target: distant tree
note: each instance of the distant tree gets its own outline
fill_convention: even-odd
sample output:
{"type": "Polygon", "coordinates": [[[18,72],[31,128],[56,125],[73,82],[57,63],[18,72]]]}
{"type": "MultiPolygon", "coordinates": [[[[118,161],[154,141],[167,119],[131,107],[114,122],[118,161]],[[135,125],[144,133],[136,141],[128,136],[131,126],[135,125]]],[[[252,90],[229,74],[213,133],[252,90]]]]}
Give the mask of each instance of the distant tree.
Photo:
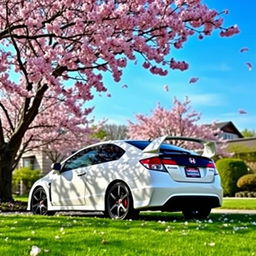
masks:
{"type": "Polygon", "coordinates": [[[106,132],[106,136],[105,139],[108,140],[118,140],[127,139],[127,130],[128,132],[127,126],[123,125],[111,124],[107,124],[103,126],[104,131],[106,132]]]}
{"type": "Polygon", "coordinates": [[[99,126],[99,127],[96,132],[94,132],[91,137],[99,140],[118,140],[127,139],[127,130],[128,132],[127,126],[123,125],[111,124],[104,124],[106,125],[99,126]]]}
{"type": "MultiPolygon", "coordinates": [[[[187,96],[184,102],[182,102],[174,98],[173,105],[169,110],[162,107],[158,104],[156,108],[153,110],[152,114],[148,116],[139,114],[140,115],[136,115],[137,123],[129,122],[128,131],[129,138],[144,139],[153,139],[164,135],[192,137],[212,140],[223,144],[223,141],[215,136],[217,132],[215,128],[214,129],[214,124],[210,125],[203,125],[197,124],[201,117],[201,113],[191,110],[190,101],[187,96]]],[[[171,143],[179,146],[183,146],[190,149],[194,149],[197,145],[182,141],[174,141],[171,143]]]]}
{"type": "Polygon", "coordinates": [[[243,136],[247,138],[252,137],[256,137],[256,131],[254,130],[245,129],[241,132],[243,136]]]}
{"type": "Polygon", "coordinates": [[[92,136],[92,139],[99,140],[105,140],[105,139],[107,135],[107,133],[103,126],[102,125],[97,128],[96,126],[93,127],[94,131],[91,136],[92,136]]]}

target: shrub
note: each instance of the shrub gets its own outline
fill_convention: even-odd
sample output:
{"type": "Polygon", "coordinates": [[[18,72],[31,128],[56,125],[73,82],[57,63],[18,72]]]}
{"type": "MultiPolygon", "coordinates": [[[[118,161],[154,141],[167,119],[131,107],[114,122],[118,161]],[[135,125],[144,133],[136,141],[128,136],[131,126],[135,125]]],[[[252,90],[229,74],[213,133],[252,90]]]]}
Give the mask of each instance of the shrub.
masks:
{"type": "Polygon", "coordinates": [[[224,196],[234,196],[236,192],[238,192],[237,182],[240,177],[248,173],[247,167],[245,163],[241,160],[239,159],[225,158],[217,161],[216,164],[218,170],[220,175],[224,194],[224,196]]]}
{"type": "Polygon", "coordinates": [[[14,170],[12,178],[13,192],[19,191],[19,187],[21,182],[23,183],[24,189],[24,193],[27,194],[35,181],[40,178],[40,175],[41,171],[39,170],[31,170],[30,168],[25,167],[18,169],[14,170]]]}
{"type": "Polygon", "coordinates": [[[27,211],[27,204],[26,202],[16,201],[15,202],[11,202],[1,203],[0,201],[0,212],[22,212],[27,211]]]}
{"type": "Polygon", "coordinates": [[[235,195],[235,197],[241,197],[244,198],[242,197],[249,198],[256,198],[256,192],[244,191],[239,191],[241,192],[237,192],[235,195]]]}
{"type": "Polygon", "coordinates": [[[252,191],[256,191],[256,174],[248,174],[246,175],[245,175],[239,178],[237,182],[237,187],[243,190],[252,191]]]}

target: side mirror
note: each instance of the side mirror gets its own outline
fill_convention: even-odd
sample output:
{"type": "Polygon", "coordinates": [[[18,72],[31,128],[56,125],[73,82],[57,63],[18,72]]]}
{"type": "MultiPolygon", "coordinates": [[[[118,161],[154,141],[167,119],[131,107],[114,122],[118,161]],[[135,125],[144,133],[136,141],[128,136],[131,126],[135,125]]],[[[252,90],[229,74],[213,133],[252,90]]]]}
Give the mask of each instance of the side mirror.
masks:
{"type": "Polygon", "coordinates": [[[57,171],[55,172],[60,172],[61,170],[61,164],[59,163],[53,163],[51,166],[52,170],[57,171]]]}

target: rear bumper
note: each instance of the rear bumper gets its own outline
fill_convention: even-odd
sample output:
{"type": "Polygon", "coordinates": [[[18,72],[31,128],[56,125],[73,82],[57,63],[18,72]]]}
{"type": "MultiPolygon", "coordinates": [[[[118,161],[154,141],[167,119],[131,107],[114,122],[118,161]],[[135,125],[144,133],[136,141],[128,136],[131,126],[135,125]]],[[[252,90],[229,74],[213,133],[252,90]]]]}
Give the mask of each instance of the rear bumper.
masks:
{"type": "Polygon", "coordinates": [[[220,178],[216,175],[214,181],[210,183],[182,182],[177,182],[172,179],[168,173],[151,172],[151,183],[149,187],[145,188],[141,188],[142,195],[146,193],[149,200],[142,202],[140,200],[140,204],[134,205],[137,209],[141,208],[146,209],[156,209],[172,211],[178,210],[177,211],[193,207],[198,208],[203,207],[213,208],[221,206],[222,203],[223,193],[220,183],[220,178]]]}
{"type": "Polygon", "coordinates": [[[197,195],[199,196],[174,196],[169,199],[161,208],[162,210],[169,211],[178,211],[186,209],[192,209],[209,208],[211,209],[216,207],[220,207],[220,201],[218,197],[216,196],[201,196],[197,195]]]}

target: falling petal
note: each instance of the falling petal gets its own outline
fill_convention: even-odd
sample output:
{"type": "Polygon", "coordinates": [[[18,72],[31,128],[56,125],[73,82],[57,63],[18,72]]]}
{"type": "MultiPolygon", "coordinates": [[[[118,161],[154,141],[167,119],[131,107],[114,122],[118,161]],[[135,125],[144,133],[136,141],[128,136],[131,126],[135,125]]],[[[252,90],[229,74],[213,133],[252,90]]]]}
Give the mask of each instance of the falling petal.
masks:
{"type": "Polygon", "coordinates": [[[111,94],[109,93],[105,96],[110,97],[111,97],[111,94]]]}
{"type": "Polygon", "coordinates": [[[196,83],[199,79],[200,78],[194,77],[190,79],[189,83],[191,84],[192,83],[196,83]]]}
{"type": "Polygon", "coordinates": [[[253,68],[251,63],[247,62],[246,64],[248,68],[249,71],[253,70],[251,69],[253,68]]]}
{"type": "Polygon", "coordinates": [[[168,85],[164,85],[163,88],[164,91],[167,92],[169,91],[169,86],[168,85]]]}
{"type": "Polygon", "coordinates": [[[123,88],[128,88],[128,86],[126,84],[121,87],[123,88]]]}
{"type": "Polygon", "coordinates": [[[239,112],[239,114],[247,114],[247,112],[245,110],[241,109],[237,112],[239,112]]]}
{"type": "Polygon", "coordinates": [[[245,47],[243,48],[241,48],[240,51],[241,53],[249,51],[249,48],[245,47]]]}

